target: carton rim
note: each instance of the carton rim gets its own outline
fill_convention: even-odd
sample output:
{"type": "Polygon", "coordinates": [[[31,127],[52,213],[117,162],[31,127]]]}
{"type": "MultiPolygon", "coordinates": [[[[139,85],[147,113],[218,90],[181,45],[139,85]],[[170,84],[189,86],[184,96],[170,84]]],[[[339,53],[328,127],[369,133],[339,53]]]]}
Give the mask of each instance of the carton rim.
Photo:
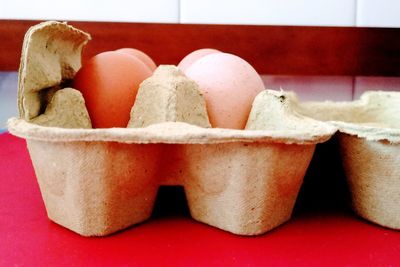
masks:
{"type": "Polygon", "coordinates": [[[305,129],[291,130],[240,130],[216,128],[204,128],[181,122],[167,122],[154,124],[144,128],[109,128],[87,129],[73,129],[41,126],[31,123],[19,118],[10,118],[8,121],[8,128],[11,133],[22,138],[45,141],[59,142],[80,141],[104,141],[126,143],[146,144],[153,143],[180,144],[210,144],[234,142],[263,142],[293,144],[315,144],[327,141],[338,130],[335,126],[327,124],[317,133],[305,129]]]}

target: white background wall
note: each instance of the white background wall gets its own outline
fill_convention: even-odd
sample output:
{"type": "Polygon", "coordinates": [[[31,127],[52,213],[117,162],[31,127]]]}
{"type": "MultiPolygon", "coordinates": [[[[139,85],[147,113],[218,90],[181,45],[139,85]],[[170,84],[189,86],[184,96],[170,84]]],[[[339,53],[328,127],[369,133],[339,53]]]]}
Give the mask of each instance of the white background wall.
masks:
{"type": "Polygon", "coordinates": [[[62,1],[50,0],[0,0],[0,19],[30,19],[47,20],[51,19],[64,20],[112,21],[135,22],[189,23],[236,24],[287,25],[345,26],[376,27],[400,27],[400,0],[394,0],[85,0],[66,0],[62,1]]]}

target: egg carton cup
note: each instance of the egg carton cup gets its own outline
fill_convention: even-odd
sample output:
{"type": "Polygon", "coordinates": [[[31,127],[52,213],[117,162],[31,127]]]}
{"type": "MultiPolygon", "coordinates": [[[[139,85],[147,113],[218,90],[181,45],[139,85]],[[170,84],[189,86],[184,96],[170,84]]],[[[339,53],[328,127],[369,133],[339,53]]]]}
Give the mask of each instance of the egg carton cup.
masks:
{"type": "Polygon", "coordinates": [[[351,102],[323,102],[297,103],[296,110],[300,113],[322,121],[327,121],[338,128],[338,137],[342,161],[351,193],[353,208],[360,216],[374,223],[393,229],[400,230],[400,107],[400,92],[374,91],[366,91],[359,100],[351,102]]]}
{"type": "MultiPolygon", "coordinates": [[[[10,132],[26,141],[48,216],[53,221],[84,236],[102,236],[110,234],[146,220],[151,216],[158,188],[163,185],[179,185],[184,187],[191,215],[196,220],[239,235],[255,235],[264,233],[289,220],[305,173],[313,154],[316,144],[328,140],[337,129],[326,123],[309,119],[294,112],[283,92],[264,91],[254,104],[246,130],[239,130],[199,127],[191,124],[185,110],[174,109],[175,116],[166,116],[170,119],[139,128],[121,128],[91,129],[90,120],[80,92],[66,85],[80,67],[82,49],[91,37],[87,34],[61,22],[45,22],[30,28],[25,37],[20,65],[18,97],[20,118],[12,118],[7,122],[10,132]],[[260,112],[273,124],[266,128],[261,122],[260,112]]],[[[203,99],[194,105],[204,105],[203,99]]]]}

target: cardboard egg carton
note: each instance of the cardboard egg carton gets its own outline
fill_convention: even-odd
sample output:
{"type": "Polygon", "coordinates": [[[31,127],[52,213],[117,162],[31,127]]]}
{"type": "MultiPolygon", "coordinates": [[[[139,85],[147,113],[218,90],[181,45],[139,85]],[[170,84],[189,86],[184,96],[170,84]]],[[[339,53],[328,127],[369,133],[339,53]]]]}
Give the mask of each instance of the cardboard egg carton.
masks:
{"type": "MultiPolygon", "coordinates": [[[[160,66],[153,75],[142,84],[131,112],[131,119],[127,128],[91,129],[90,119],[80,92],[67,86],[81,66],[82,49],[90,39],[89,35],[64,23],[46,22],[30,28],[25,37],[20,66],[18,100],[20,118],[9,119],[9,132],[26,140],[48,216],[51,220],[84,236],[103,236],[147,220],[151,215],[159,186],[180,185],[184,187],[191,215],[194,219],[233,233],[243,235],[255,235],[264,233],[289,220],[302,182],[316,145],[327,140],[339,129],[344,153],[343,157],[354,196],[356,210],[363,216],[373,221],[383,213],[388,214],[382,225],[399,228],[398,196],[396,174],[364,196],[363,178],[364,174],[356,158],[376,157],[375,146],[389,147],[393,150],[398,147],[398,133],[396,129],[361,124],[370,117],[361,115],[370,109],[370,101],[365,100],[348,103],[299,103],[293,94],[280,91],[265,90],[256,97],[245,130],[210,128],[205,102],[196,84],[187,78],[175,66],[160,66]],[[378,198],[369,195],[384,195],[390,186],[393,193],[390,199],[379,200],[382,206],[372,205],[378,198]],[[375,215],[370,217],[360,210],[364,202],[375,215]],[[355,150],[363,147],[360,153],[355,150]]],[[[374,172],[369,171],[368,175],[376,182],[383,167],[374,172]]],[[[386,122],[385,115],[376,115],[376,123],[386,122]]],[[[380,99],[374,102],[377,107],[383,103],[393,105],[380,99]]],[[[384,107],[374,114],[387,114],[384,107]]],[[[396,163],[394,153],[390,162],[396,163]]],[[[371,94],[370,100],[376,98],[371,94]]]]}
{"type": "Polygon", "coordinates": [[[18,98],[20,117],[8,120],[10,132],[26,140],[48,215],[51,220],[84,236],[100,236],[109,234],[146,220],[150,217],[159,185],[180,185],[184,187],[191,215],[194,219],[230,232],[242,235],[252,235],[261,234],[289,220],[299,190],[316,145],[329,139],[336,129],[329,125],[293,113],[282,92],[265,91],[265,95],[248,122],[248,130],[238,130],[210,128],[203,98],[194,82],[186,78],[175,66],[161,66],[151,78],[142,84],[132,111],[131,128],[91,129],[90,119],[79,91],[65,86],[80,67],[82,48],[91,39],[89,35],[64,23],[44,22],[31,28],[26,35],[23,47],[19,77],[19,89],[18,98]],[[269,127],[259,126],[259,109],[280,124],[269,127]],[[263,107],[265,100],[272,105],[263,107]],[[153,90],[161,90],[154,94],[153,90]]]}
{"type": "Polygon", "coordinates": [[[338,137],[343,165],[352,197],[353,208],[360,216],[374,223],[394,229],[400,229],[400,107],[400,92],[368,91],[363,94],[359,100],[351,102],[323,102],[297,103],[296,111],[322,121],[327,121],[338,128],[338,137]]]}

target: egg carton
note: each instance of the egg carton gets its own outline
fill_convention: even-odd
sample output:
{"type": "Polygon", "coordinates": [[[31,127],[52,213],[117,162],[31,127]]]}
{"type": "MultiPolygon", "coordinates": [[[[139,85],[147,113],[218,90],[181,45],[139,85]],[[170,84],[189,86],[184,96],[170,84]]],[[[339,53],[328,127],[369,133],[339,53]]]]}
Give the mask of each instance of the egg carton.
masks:
{"type": "MultiPolygon", "coordinates": [[[[155,113],[138,108],[138,112],[150,112],[134,118],[150,118],[139,124],[146,127],[127,128],[90,129],[90,121],[81,93],[66,86],[66,81],[72,79],[81,65],[81,51],[91,36],[64,23],[46,22],[30,28],[25,37],[20,65],[18,98],[20,118],[11,118],[8,123],[10,132],[26,140],[48,216],[53,221],[84,236],[101,236],[110,234],[146,220],[151,216],[158,188],[165,185],[180,185],[184,187],[191,216],[196,220],[239,235],[255,235],[264,233],[289,220],[306,171],[317,144],[326,141],[339,130],[342,142],[343,157],[353,193],[356,210],[365,218],[393,228],[399,228],[399,190],[398,171],[394,171],[389,182],[381,183],[364,197],[364,182],[360,185],[357,181],[371,180],[376,181],[384,167],[368,174],[366,179],[358,158],[371,157],[377,159],[381,154],[376,154],[375,147],[386,146],[394,150],[398,148],[399,134],[396,129],[362,125],[357,121],[343,117],[357,110],[367,113],[371,101],[364,100],[352,103],[299,103],[293,94],[280,91],[265,90],[255,98],[245,131],[207,127],[208,118],[203,116],[205,108],[204,100],[195,94],[188,100],[190,105],[175,105],[171,111],[169,105],[155,113]],[[369,195],[384,195],[389,186],[393,192],[391,199],[379,200],[369,195]],[[203,120],[189,115],[186,106],[195,107],[203,120]],[[363,200],[375,216],[359,211],[363,200]],[[381,217],[384,212],[387,219],[382,223],[374,218],[381,217]],[[320,111],[329,112],[327,116],[319,119],[320,111]],[[350,112],[342,112],[345,105],[350,112]],[[360,147],[364,147],[360,153],[356,153],[360,147]],[[383,204],[378,207],[374,200],[383,204]],[[354,138],[359,141],[348,141],[354,138]]],[[[174,66],[162,66],[159,71],[165,78],[182,75],[174,66]]],[[[133,110],[150,100],[139,91],[133,110]]],[[[194,93],[193,84],[188,81],[186,90],[194,93]]],[[[381,107],[375,114],[386,114],[385,106],[381,107]]],[[[376,99],[372,92],[363,99],[376,99]]],[[[382,97],[373,103],[386,104],[382,97]]],[[[376,120],[385,119],[385,115],[377,115],[376,120]]],[[[167,81],[164,90],[171,90],[167,81]]],[[[388,93],[394,98],[398,98],[396,93],[388,93]]],[[[391,154],[393,164],[397,154],[391,154]]],[[[371,160],[378,166],[377,160],[371,160]]]]}
{"type": "Polygon", "coordinates": [[[386,227],[399,230],[400,226],[400,106],[400,92],[368,91],[362,95],[360,99],[352,102],[323,102],[297,103],[296,110],[300,113],[318,120],[327,121],[338,129],[339,148],[345,173],[351,194],[353,208],[357,214],[370,221],[386,227]]]}

